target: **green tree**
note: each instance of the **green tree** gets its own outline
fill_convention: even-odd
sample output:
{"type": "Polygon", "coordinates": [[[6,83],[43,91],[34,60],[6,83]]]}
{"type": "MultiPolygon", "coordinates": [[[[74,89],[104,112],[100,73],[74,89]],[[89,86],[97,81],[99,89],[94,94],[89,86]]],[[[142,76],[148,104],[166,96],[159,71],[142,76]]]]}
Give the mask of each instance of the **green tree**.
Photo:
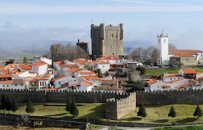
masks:
{"type": "Polygon", "coordinates": [[[98,77],[102,77],[102,74],[101,69],[98,69],[97,71],[98,77]]]}
{"type": "Polygon", "coordinates": [[[11,98],[8,96],[6,96],[5,101],[5,109],[9,112],[10,111],[12,107],[11,98]]]}
{"type": "Polygon", "coordinates": [[[5,113],[6,105],[6,95],[3,94],[1,97],[1,107],[3,111],[3,113],[5,113]]]}
{"type": "Polygon", "coordinates": [[[147,116],[146,110],[144,105],[143,102],[139,108],[139,111],[137,113],[138,116],[145,117],[147,116]]]}
{"type": "Polygon", "coordinates": [[[71,105],[72,103],[70,98],[67,99],[66,110],[68,112],[70,112],[71,108],[71,105]]]}
{"type": "Polygon", "coordinates": [[[200,107],[199,106],[198,104],[197,106],[194,113],[192,114],[198,118],[201,116],[202,116],[202,111],[200,107]]]}
{"type": "Polygon", "coordinates": [[[29,98],[27,102],[26,112],[29,113],[29,114],[34,112],[35,111],[31,101],[29,98]]]}
{"type": "Polygon", "coordinates": [[[80,113],[79,112],[76,105],[75,100],[72,100],[70,112],[70,115],[71,113],[74,117],[78,117],[76,116],[80,113]]]}
{"type": "Polygon", "coordinates": [[[28,63],[28,61],[27,57],[24,57],[23,59],[23,63],[26,64],[28,63]]]}
{"type": "Polygon", "coordinates": [[[11,108],[11,112],[12,110],[15,114],[16,109],[17,111],[19,107],[18,104],[18,103],[15,98],[11,98],[11,105],[12,103],[11,108]]]}
{"type": "Polygon", "coordinates": [[[176,111],[174,107],[172,106],[170,109],[169,113],[168,114],[169,117],[175,118],[176,116],[176,111]]]}

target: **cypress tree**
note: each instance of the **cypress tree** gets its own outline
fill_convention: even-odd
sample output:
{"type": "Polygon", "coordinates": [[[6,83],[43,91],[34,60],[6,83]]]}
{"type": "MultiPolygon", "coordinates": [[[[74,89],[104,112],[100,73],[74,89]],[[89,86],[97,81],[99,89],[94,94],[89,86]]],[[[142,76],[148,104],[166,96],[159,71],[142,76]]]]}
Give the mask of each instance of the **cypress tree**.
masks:
{"type": "Polygon", "coordinates": [[[2,101],[2,94],[0,97],[0,110],[3,110],[2,101]]]}
{"type": "Polygon", "coordinates": [[[28,63],[28,61],[27,57],[24,57],[23,59],[23,63],[26,64],[28,63]]]}
{"type": "Polygon", "coordinates": [[[137,113],[138,116],[145,117],[147,116],[146,110],[144,104],[142,103],[140,107],[138,112],[137,113]]]}
{"type": "Polygon", "coordinates": [[[173,118],[176,117],[176,112],[174,107],[172,106],[170,109],[169,114],[168,112],[168,116],[173,118]]]}
{"type": "Polygon", "coordinates": [[[12,106],[11,98],[8,96],[6,96],[5,101],[5,109],[9,112],[11,110],[12,106]]]}
{"type": "Polygon", "coordinates": [[[196,116],[197,116],[198,119],[201,115],[202,117],[202,111],[200,107],[199,106],[198,104],[193,115],[196,116]]]}
{"type": "Polygon", "coordinates": [[[71,108],[71,105],[72,103],[70,98],[67,99],[66,110],[68,112],[70,112],[71,108]]]}
{"type": "Polygon", "coordinates": [[[11,98],[11,102],[12,106],[11,107],[11,112],[12,110],[15,114],[16,109],[17,111],[19,107],[17,102],[15,98],[11,98]]]}
{"type": "Polygon", "coordinates": [[[28,99],[27,103],[26,112],[29,113],[29,114],[34,112],[34,109],[32,103],[30,99],[28,99]]]}
{"type": "Polygon", "coordinates": [[[6,95],[3,94],[1,98],[1,102],[2,106],[1,105],[3,112],[4,113],[5,113],[6,105],[6,95]]]}
{"type": "Polygon", "coordinates": [[[70,112],[70,115],[71,113],[74,117],[78,117],[76,116],[80,113],[79,112],[76,105],[75,100],[72,100],[70,112]]]}

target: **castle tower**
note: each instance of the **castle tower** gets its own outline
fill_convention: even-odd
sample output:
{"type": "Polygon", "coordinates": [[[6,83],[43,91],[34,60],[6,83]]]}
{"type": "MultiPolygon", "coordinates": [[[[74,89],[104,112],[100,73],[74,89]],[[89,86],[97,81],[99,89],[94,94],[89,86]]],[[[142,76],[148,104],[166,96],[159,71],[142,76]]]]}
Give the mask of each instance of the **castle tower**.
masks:
{"type": "Polygon", "coordinates": [[[88,43],[83,41],[80,41],[78,38],[78,42],[76,44],[77,46],[86,52],[88,53],[86,54],[89,54],[88,45],[88,43]]]}
{"type": "Polygon", "coordinates": [[[168,65],[169,63],[169,55],[168,57],[169,53],[168,51],[169,49],[169,44],[168,35],[166,35],[163,33],[161,33],[161,34],[157,36],[158,42],[158,48],[160,52],[160,57],[158,63],[160,65],[168,65]]]}
{"type": "Polygon", "coordinates": [[[104,24],[100,24],[99,26],[92,24],[91,26],[91,30],[92,48],[92,56],[95,58],[103,56],[110,56],[108,55],[115,56],[123,56],[124,54],[124,47],[123,30],[123,24],[119,24],[118,26],[114,26],[110,25],[106,26],[104,24]]]}

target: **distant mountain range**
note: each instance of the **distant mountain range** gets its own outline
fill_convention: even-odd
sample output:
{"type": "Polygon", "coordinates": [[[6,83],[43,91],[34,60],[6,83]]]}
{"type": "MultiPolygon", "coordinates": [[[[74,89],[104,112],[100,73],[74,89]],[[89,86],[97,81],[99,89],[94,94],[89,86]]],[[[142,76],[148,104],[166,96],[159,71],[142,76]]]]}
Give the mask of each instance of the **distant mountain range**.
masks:
{"type": "MultiPolygon", "coordinates": [[[[8,44],[0,44],[0,58],[21,58],[25,56],[27,57],[38,56],[43,55],[48,53],[51,45],[54,43],[60,43],[64,45],[69,44],[74,44],[77,42],[73,41],[38,41],[40,42],[29,43],[23,44],[25,43],[17,44],[12,44],[12,46],[8,46],[8,44]]],[[[125,53],[128,54],[133,48],[142,47],[144,48],[149,46],[154,45],[146,41],[131,41],[129,42],[125,42],[125,53]]]]}

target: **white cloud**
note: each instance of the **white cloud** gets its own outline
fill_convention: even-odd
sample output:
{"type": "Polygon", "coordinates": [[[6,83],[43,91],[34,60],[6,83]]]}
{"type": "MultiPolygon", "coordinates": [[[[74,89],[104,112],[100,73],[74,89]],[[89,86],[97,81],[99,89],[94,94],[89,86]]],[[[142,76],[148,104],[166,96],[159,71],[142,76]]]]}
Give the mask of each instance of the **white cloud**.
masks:
{"type": "Polygon", "coordinates": [[[149,5],[139,5],[121,6],[114,6],[116,5],[110,6],[102,6],[98,5],[92,6],[43,6],[24,4],[0,4],[0,15],[7,15],[12,14],[10,15],[21,14],[53,14],[72,13],[120,13],[125,12],[123,13],[138,12],[202,12],[203,10],[203,6],[199,5],[181,5],[177,4],[169,5],[171,4],[166,5],[162,5],[155,3],[154,4],[146,3],[149,5]]]}

